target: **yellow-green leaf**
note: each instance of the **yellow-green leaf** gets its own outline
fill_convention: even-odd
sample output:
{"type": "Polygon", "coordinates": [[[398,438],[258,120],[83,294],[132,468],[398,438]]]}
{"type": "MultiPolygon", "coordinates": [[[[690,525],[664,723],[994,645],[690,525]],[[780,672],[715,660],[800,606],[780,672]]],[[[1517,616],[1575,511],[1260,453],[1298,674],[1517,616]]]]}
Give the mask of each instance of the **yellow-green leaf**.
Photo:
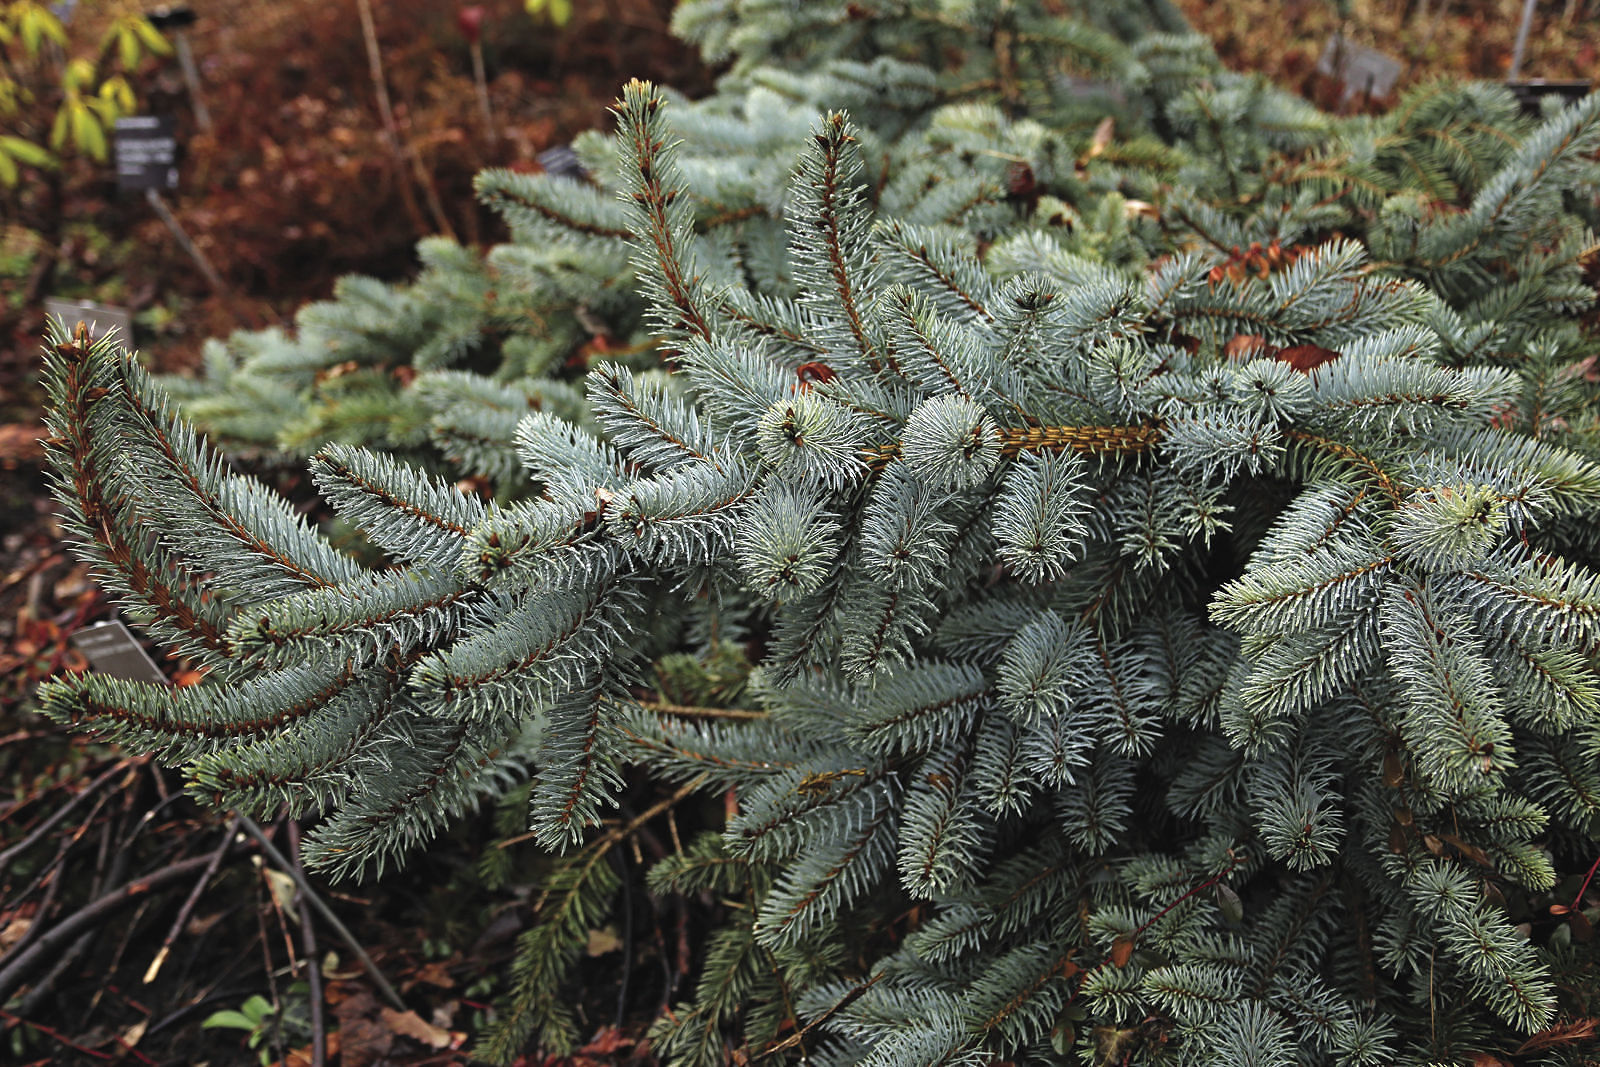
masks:
{"type": "Polygon", "coordinates": [[[94,113],[102,126],[108,128],[113,126],[120,113],[117,102],[109,96],[103,93],[94,97],[89,98],[86,102],[88,106],[94,113]]]}
{"type": "Polygon", "coordinates": [[[47,8],[41,6],[40,10],[42,15],[41,24],[44,35],[63,48],[68,45],[68,38],[62,24],[53,12],[47,8]]]}
{"type": "Polygon", "coordinates": [[[136,68],[141,57],[138,37],[125,22],[118,26],[115,30],[119,60],[124,70],[132,70],[136,68]]]}
{"type": "Polygon", "coordinates": [[[77,101],[72,114],[72,132],[75,145],[96,161],[106,161],[108,154],[108,148],[104,130],[99,119],[92,109],[84,101],[77,101]]]}
{"type": "Polygon", "coordinates": [[[556,26],[564,26],[571,18],[573,11],[572,0],[526,0],[525,5],[527,11],[533,15],[545,14],[556,26]]]}
{"type": "Polygon", "coordinates": [[[201,1029],[228,1028],[254,1031],[259,1023],[238,1011],[228,1010],[222,1010],[213,1013],[201,1022],[201,1029]]]}
{"type": "Polygon", "coordinates": [[[159,55],[169,55],[172,51],[172,47],[159,31],[147,18],[141,16],[132,20],[132,27],[139,39],[150,52],[159,55]]]}
{"type": "Polygon", "coordinates": [[[71,118],[70,105],[70,96],[58,110],[54,119],[48,142],[50,147],[54,150],[59,151],[64,147],[68,135],[71,118]]]}
{"type": "Polygon", "coordinates": [[[0,148],[0,184],[8,188],[15,187],[20,179],[20,173],[16,163],[4,150],[0,148]]]}
{"type": "Polygon", "coordinates": [[[126,78],[118,75],[106,80],[98,90],[99,97],[109,103],[115,111],[109,118],[113,123],[117,117],[132,113],[136,104],[136,99],[132,88],[126,78]]]}
{"type": "Polygon", "coordinates": [[[93,63],[86,59],[80,57],[72,60],[67,65],[63,74],[63,86],[69,91],[84,89],[92,85],[95,79],[95,67],[93,63]]]}
{"type": "Polygon", "coordinates": [[[67,44],[67,37],[61,23],[51,11],[41,3],[26,2],[16,6],[22,9],[17,13],[18,27],[25,48],[30,56],[37,54],[43,39],[48,38],[64,48],[67,44]]]}
{"type": "Polygon", "coordinates": [[[56,162],[53,156],[43,147],[25,139],[10,135],[0,135],[0,149],[9,157],[23,164],[43,168],[56,166],[56,162]]]}
{"type": "Polygon", "coordinates": [[[38,9],[32,4],[22,6],[17,15],[17,27],[25,52],[31,57],[37,54],[41,41],[42,30],[37,17],[38,9]]]}

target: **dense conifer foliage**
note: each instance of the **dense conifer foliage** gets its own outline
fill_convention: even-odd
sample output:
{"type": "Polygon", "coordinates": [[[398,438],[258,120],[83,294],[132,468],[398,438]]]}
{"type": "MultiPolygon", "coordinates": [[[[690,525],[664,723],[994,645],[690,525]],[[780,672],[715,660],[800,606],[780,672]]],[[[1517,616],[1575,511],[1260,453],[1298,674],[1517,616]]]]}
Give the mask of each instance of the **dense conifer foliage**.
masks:
{"type": "Polygon", "coordinates": [[[1157,3],[1096,27],[1031,3],[779,4],[685,3],[679,28],[733,66],[718,94],[698,103],[634,82],[618,104],[618,131],[578,146],[594,180],[488,172],[479,184],[515,232],[484,259],[437,240],[414,287],[358,281],[301,316],[299,333],[241,336],[215,350],[210,384],[167,391],[113,344],[51,337],[54,465],[75,533],[139,623],[205,667],[206,684],[178,691],[87,676],[47,687],[50,715],[188,766],[196,793],[247,812],[321,812],[306,855],[335,876],[378,871],[528,770],[531,830],[563,858],[546,889],[486,1054],[508,1062],[529,1043],[570,1044],[577,1024],[558,996],[564,972],[619,888],[606,856],[636,823],[606,820],[626,763],[644,766],[670,791],[729,796],[729,820],[654,865],[650,888],[726,900],[691,995],[655,1025],[655,1047],[675,1063],[724,1063],[729,1043],[818,1063],[1446,1063],[1525,1046],[1546,1063],[1577,1062],[1576,1029],[1599,993],[1580,883],[1600,844],[1600,587],[1588,263],[1600,173],[1600,98],[1530,121],[1494,86],[1429,86],[1381,118],[1336,118],[1217,64],[1157,3]],[[287,420],[327,504],[375,550],[357,561],[261,484],[231,472],[191,428],[191,414],[238,446],[287,420]],[[440,475],[450,468],[492,480],[493,501],[440,475]]]}

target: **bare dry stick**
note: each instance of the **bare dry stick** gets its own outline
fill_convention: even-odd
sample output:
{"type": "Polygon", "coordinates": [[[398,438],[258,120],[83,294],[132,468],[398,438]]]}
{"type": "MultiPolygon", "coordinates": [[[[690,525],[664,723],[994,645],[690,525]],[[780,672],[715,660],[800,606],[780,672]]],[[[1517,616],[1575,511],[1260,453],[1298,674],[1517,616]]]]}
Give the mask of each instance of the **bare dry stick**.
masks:
{"type": "MultiPolygon", "coordinates": [[[[357,4],[371,76],[387,142],[396,165],[396,177],[406,210],[417,230],[427,230],[427,225],[416,202],[413,190],[406,176],[407,153],[402,141],[387,87],[374,19],[369,0],[357,0],[357,4]]],[[[448,233],[450,229],[447,224],[441,228],[448,233]]]]}
{"type": "MultiPolygon", "coordinates": [[[[627,822],[612,828],[589,846],[595,849],[597,857],[614,845],[634,833],[652,819],[670,809],[705,783],[710,775],[702,774],[679,788],[676,792],[654,804],[627,822]]],[[[536,837],[535,833],[529,832],[495,843],[496,849],[504,849],[536,837]]]]}
{"type": "Polygon", "coordinates": [[[481,41],[475,39],[470,45],[476,91],[489,144],[492,150],[497,146],[498,135],[493,117],[490,100],[487,89],[486,74],[481,41]]]}
{"type": "Polygon", "coordinates": [[[183,228],[175,215],[156,189],[146,189],[145,194],[147,201],[177,242],[199,269],[214,294],[227,295],[228,291],[226,284],[198,246],[183,228]]]}
{"type": "Polygon", "coordinates": [[[1441,0],[1440,5],[1429,23],[1421,43],[1421,49],[1425,51],[1431,43],[1449,11],[1453,0],[1441,0]]]}
{"type": "Polygon", "coordinates": [[[58,948],[113,913],[173,881],[181,879],[197,872],[210,862],[208,856],[200,856],[177,862],[135,880],[107,893],[61,922],[40,937],[31,947],[14,958],[0,973],[0,1004],[8,999],[33,968],[58,948]]]}
{"type": "Polygon", "coordinates": [[[734,720],[758,720],[768,718],[768,713],[764,711],[738,708],[716,708],[680,705],[664,701],[648,700],[637,701],[641,707],[659,714],[687,718],[727,719],[734,720]]]}
{"type": "Polygon", "coordinates": [[[12,1027],[25,1026],[49,1037],[74,1051],[97,1059],[110,1061],[116,1059],[114,1055],[75,1043],[70,1037],[60,1031],[45,1024],[33,1021],[0,1008],[0,1019],[9,1023],[12,1027]]]}
{"type": "Polygon", "coordinates": [[[293,879],[305,899],[330,925],[338,936],[352,951],[386,1000],[400,1012],[409,1010],[373,960],[348,929],[314,890],[303,874],[272,843],[257,824],[247,816],[239,815],[240,825],[250,836],[254,838],[270,860],[293,879]]]}
{"type": "Polygon", "coordinates": [[[23,839],[0,854],[0,875],[5,872],[13,860],[28,850],[59,824],[83,801],[118,774],[126,770],[130,764],[143,761],[126,758],[101,774],[55,811],[23,839]]]}
{"type": "Polygon", "coordinates": [[[220,866],[222,859],[238,831],[239,825],[236,817],[229,823],[222,840],[213,853],[210,862],[190,892],[156,954],[144,975],[143,982],[148,985],[154,980],[168,957],[172,946],[187,924],[204,890],[220,866]]]}
{"type": "MultiPolygon", "coordinates": [[[[312,1034],[311,1067],[325,1067],[327,1056],[327,1036],[324,1015],[322,977],[315,931],[306,895],[301,893],[298,901],[303,949],[307,966],[312,1034]]],[[[304,877],[304,870],[300,849],[300,828],[296,820],[290,819],[287,824],[294,870],[304,877]]]]}
{"type": "Polygon", "coordinates": [[[1516,81],[1520,76],[1531,25],[1537,4],[1537,0],[1525,0],[1515,41],[1511,64],[1507,77],[1507,81],[1516,81]]]}

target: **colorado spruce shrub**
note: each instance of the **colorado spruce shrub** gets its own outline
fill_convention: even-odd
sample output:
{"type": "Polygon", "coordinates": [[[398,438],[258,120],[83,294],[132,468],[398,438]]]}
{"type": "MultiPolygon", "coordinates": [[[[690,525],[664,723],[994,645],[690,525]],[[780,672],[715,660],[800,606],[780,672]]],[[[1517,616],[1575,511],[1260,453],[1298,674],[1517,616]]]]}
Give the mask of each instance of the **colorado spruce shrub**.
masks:
{"type": "MultiPolygon", "coordinates": [[[[713,112],[635,82],[619,105],[619,134],[586,146],[621,197],[549,178],[486,177],[524,232],[498,256],[532,256],[564,227],[590,272],[564,306],[544,279],[523,289],[578,318],[590,284],[609,285],[649,349],[604,360],[499,431],[530,491],[489,503],[383,453],[337,443],[317,451],[311,471],[328,504],[386,554],[386,567],[358,565],[265,487],[225,469],[135,362],[108,344],[51,336],[52,455],[75,534],[138,623],[206,668],[205,685],[177,691],[85,675],[46,687],[50,715],[187,766],[197,795],[248,812],[320,813],[306,858],[334,876],[378,871],[485,796],[526,794],[531,829],[562,858],[545,889],[485,1054],[507,1062],[534,1040],[558,1050],[577,1036],[561,981],[620,885],[606,856],[651,815],[696,792],[737,798],[730,820],[652,867],[650,889],[722,900],[689,997],[652,1030],[672,1063],[725,1063],[729,1046],[817,1063],[1461,1063],[1480,1053],[1577,1064],[1597,990],[1588,922],[1568,911],[1600,846],[1600,588],[1586,284],[1600,144],[1600,98],[1526,126],[1499,89],[1435,86],[1383,119],[1333,120],[1239,75],[1168,86],[1149,63],[1193,45],[1146,37],[1149,130],[1169,140],[1130,163],[1106,140],[972,101],[936,109],[887,143],[839,111],[822,114],[760,173],[793,177],[736,241],[703,224],[716,180],[713,112]],[[631,821],[600,823],[630,761],[658,777],[663,801],[631,821]],[[964,178],[970,165],[995,186],[966,212],[918,214],[941,185],[902,173],[964,178]]],[[[444,271],[395,296],[445,322],[444,271]]],[[[736,6],[686,5],[704,31],[736,6]]],[[[442,245],[438,262],[480,268],[442,245]]]]}

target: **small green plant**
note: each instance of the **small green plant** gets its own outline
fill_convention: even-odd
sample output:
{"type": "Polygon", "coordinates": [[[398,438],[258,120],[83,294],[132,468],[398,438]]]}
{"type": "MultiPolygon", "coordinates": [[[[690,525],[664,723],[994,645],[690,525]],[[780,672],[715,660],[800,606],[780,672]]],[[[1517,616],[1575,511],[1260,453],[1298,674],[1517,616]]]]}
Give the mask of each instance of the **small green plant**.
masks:
{"type": "Polygon", "coordinates": [[[70,36],[59,17],[41,0],[11,0],[0,5],[0,119],[17,132],[0,135],[0,186],[17,187],[24,167],[43,169],[59,166],[59,155],[69,149],[103,163],[109,156],[108,132],[118,118],[132,113],[137,103],[130,77],[150,55],[169,55],[171,47],[135,3],[118,3],[92,47],[70,36]],[[113,73],[109,69],[113,61],[119,69],[113,73]]]}
{"type": "Polygon", "coordinates": [[[261,1067],[269,1067],[274,1058],[272,1050],[275,1045],[283,1045],[310,1032],[303,1015],[306,999],[309,995],[309,987],[302,981],[288,987],[286,999],[276,1008],[264,995],[252,995],[242,1003],[238,1010],[226,1009],[213,1013],[202,1022],[202,1029],[235,1029],[247,1033],[247,1047],[256,1050],[261,1067]]]}
{"type": "Polygon", "coordinates": [[[202,1029],[237,1029],[248,1033],[248,1044],[250,1048],[259,1050],[260,1061],[264,1067],[270,1062],[270,1051],[263,1046],[273,1021],[277,1014],[268,1000],[260,995],[253,995],[244,1002],[238,1010],[224,1010],[213,1013],[202,1024],[202,1029]]]}
{"type": "Polygon", "coordinates": [[[526,0],[525,7],[529,14],[536,16],[544,15],[556,26],[565,26],[571,19],[573,12],[573,0],[526,0]]]}

